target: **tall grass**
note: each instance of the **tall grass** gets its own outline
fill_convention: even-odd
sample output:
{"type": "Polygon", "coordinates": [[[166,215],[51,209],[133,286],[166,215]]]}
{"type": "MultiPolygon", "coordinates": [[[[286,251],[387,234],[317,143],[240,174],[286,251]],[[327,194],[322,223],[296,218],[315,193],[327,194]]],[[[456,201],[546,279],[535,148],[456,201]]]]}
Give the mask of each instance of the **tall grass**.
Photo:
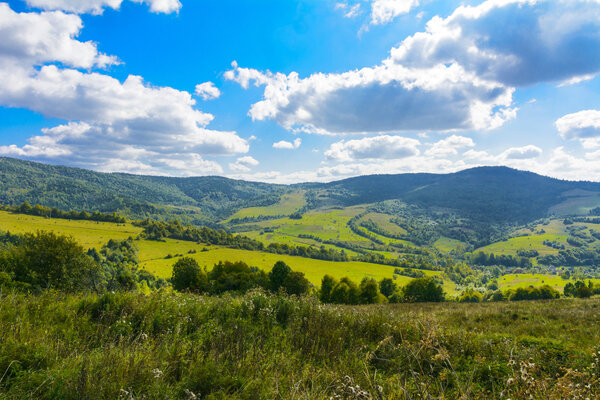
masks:
{"type": "Polygon", "coordinates": [[[205,297],[165,292],[146,295],[127,293],[108,293],[102,296],[47,293],[37,296],[9,293],[0,294],[0,399],[136,399],[195,398],[218,399],[382,399],[595,398],[600,396],[598,359],[600,355],[600,300],[559,300],[544,302],[479,304],[411,304],[368,306],[324,306],[314,299],[281,296],[255,291],[241,297],[205,297]]]}

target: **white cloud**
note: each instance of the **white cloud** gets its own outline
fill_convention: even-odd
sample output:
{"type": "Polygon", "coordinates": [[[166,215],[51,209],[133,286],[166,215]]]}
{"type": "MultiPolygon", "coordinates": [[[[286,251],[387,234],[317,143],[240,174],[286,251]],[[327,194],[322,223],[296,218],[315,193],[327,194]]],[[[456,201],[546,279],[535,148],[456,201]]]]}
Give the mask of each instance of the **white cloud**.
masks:
{"type": "Polygon", "coordinates": [[[470,138],[456,135],[452,135],[445,139],[441,140],[437,142],[428,149],[425,154],[430,156],[441,157],[452,155],[457,155],[459,149],[470,147],[474,147],[475,145],[474,141],[470,138]]]}
{"type": "Polygon", "coordinates": [[[527,146],[510,148],[503,152],[499,158],[509,160],[514,159],[518,160],[536,158],[542,154],[542,150],[538,147],[533,145],[529,145],[527,146]]]}
{"type": "Polygon", "coordinates": [[[328,150],[324,153],[327,159],[341,161],[348,161],[360,159],[396,159],[414,156],[419,154],[419,148],[420,142],[415,139],[407,138],[400,136],[391,136],[383,135],[355,140],[343,141],[332,144],[328,150]]]}
{"type": "Polygon", "coordinates": [[[494,129],[515,116],[516,110],[511,107],[513,90],[498,84],[482,80],[455,64],[450,66],[439,65],[426,70],[410,69],[385,61],[382,65],[338,74],[324,74],[318,73],[302,79],[294,72],[287,75],[241,68],[234,62],[234,68],[225,74],[226,79],[234,80],[246,89],[253,82],[256,86],[265,85],[264,99],[252,105],[249,115],[255,120],[274,119],[284,128],[323,134],[366,133],[392,132],[413,130],[494,129]]]}
{"type": "Polygon", "coordinates": [[[235,163],[231,163],[230,162],[229,167],[232,171],[239,172],[247,172],[251,170],[251,167],[259,165],[259,161],[250,156],[245,156],[237,159],[235,163]]]}
{"type": "Polygon", "coordinates": [[[410,157],[390,159],[373,159],[351,160],[331,165],[325,165],[314,170],[307,170],[290,173],[284,173],[277,171],[264,172],[253,174],[249,173],[234,175],[233,178],[278,183],[294,183],[312,181],[327,182],[360,175],[377,174],[418,173],[424,172],[431,173],[449,173],[480,166],[498,166],[502,165],[523,170],[528,170],[544,175],[563,179],[600,181],[600,157],[595,153],[588,153],[585,158],[569,153],[564,148],[560,147],[549,152],[547,158],[540,157],[524,158],[506,158],[506,155],[512,153],[511,148],[496,155],[487,152],[470,149],[459,156],[455,156],[451,159],[429,156],[424,153],[410,157]]]}
{"type": "Polygon", "coordinates": [[[353,18],[359,15],[361,10],[361,5],[362,4],[358,3],[352,5],[348,5],[350,4],[343,2],[339,2],[335,4],[335,9],[340,10],[341,10],[345,18],[353,18]]]}
{"type": "Polygon", "coordinates": [[[476,6],[460,6],[447,18],[435,17],[429,21],[425,32],[417,33],[406,39],[396,48],[392,49],[391,59],[396,63],[408,67],[428,68],[440,64],[456,63],[483,79],[499,82],[509,86],[525,86],[547,81],[578,82],[600,71],[600,59],[597,55],[600,50],[600,2],[583,0],[488,0],[476,6]]]}
{"type": "MultiPolygon", "coordinates": [[[[62,11],[71,12],[78,14],[90,13],[96,15],[102,14],[105,8],[119,9],[123,0],[25,0],[28,5],[32,7],[44,10],[62,11]]],[[[167,14],[180,11],[181,5],[180,0],[130,0],[136,3],[143,3],[149,6],[151,12],[158,13],[165,13],[167,14]]]]}
{"type": "Polygon", "coordinates": [[[372,0],[371,7],[371,24],[376,25],[380,25],[389,23],[399,15],[408,13],[413,8],[419,5],[419,0],[372,0]]]}
{"type": "MultiPolygon", "coordinates": [[[[70,67],[89,69],[93,67],[98,67],[102,68],[118,62],[116,57],[103,54],[98,52],[96,44],[90,41],[82,42],[75,39],[79,34],[82,28],[82,21],[78,16],[66,14],[59,12],[37,13],[17,13],[12,10],[7,3],[0,3],[0,65],[1,69],[20,69],[24,66],[30,66],[53,62],[58,62],[70,67]]],[[[2,80],[6,80],[9,75],[5,75],[2,80]]]]}
{"type": "Polygon", "coordinates": [[[107,65],[116,62],[116,58],[99,53],[94,43],[75,40],[82,26],[80,17],[59,12],[27,13],[16,14],[4,3],[0,3],[0,74],[0,106],[27,108],[48,117],[70,121],[51,128],[43,129],[40,135],[32,136],[24,146],[9,145],[0,147],[0,154],[17,156],[44,161],[50,160],[99,170],[148,171],[167,174],[182,175],[220,172],[221,168],[215,162],[202,158],[211,155],[224,155],[244,153],[249,149],[248,142],[233,132],[214,131],[207,128],[214,116],[195,109],[196,102],[190,93],[167,87],[155,87],[145,83],[140,76],[130,76],[123,82],[98,72],[84,72],[64,66],[88,69],[107,65]],[[47,64],[57,62],[63,66],[47,64]]]}
{"type": "Polygon", "coordinates": [[[568,114],[555,121],[555,125],[561,136],[565,139],[578,139],[582,141],[588,141],[600,138],[600,110],[584,110],[579,112],[568,114]]]}
{"type": "Polygon", "coordinates": [[[210,100],[219,98],[221,94],[220,90],[216,87],[213,82],[206,82],[196,85],[195,92],[198,96],[201,96],[203,100],[210,100]]]}
{"type": "Polygon", "coordinates": [[[265,86],[262,100],[252,105],[249,114],[254,120],[273,119],[285,129],[325,134],[368,133],[394,133],[402,131],[438,131],[495,129],[516,115],[512,97],[515,88],[543,82],[574,82],[590,78],[600,70],[600,2],[585,0],[488,0],[476,6],[459,6],[448,18],[434,17],[427,23],[426,30],[408,37],[392,50],[390,56],[378,65],[342,73],[315,73],[303,79],[295,72],[288,74],[264,72],[249,68],[240,68],[236,63],[224,76],[246,88],[252,83],[265,86]]]}
{"type": "Polygon", "coordinates": [[[295,149],[299,148],[302,142],[301,138],[296,138],[293,142],[283,141],[275,142],[272,147],[278,149],[295,149]]]}

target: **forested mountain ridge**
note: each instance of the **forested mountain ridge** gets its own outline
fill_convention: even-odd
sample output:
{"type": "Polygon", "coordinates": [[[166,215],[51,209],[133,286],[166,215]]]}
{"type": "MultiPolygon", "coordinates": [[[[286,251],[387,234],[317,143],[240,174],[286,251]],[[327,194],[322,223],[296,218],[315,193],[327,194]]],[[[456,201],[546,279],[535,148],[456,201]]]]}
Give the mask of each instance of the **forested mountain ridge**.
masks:
{"type": "Polygon", "coordinates": [[[329,198],[347,205],[371,203],[394,199],[399,199],[409,204],[413,204],[426,208],[441,208],[454,210],[467,217],[498,222],[512,222],[521,223],[546,216],[552,207],[563,202],[569,191],[577,190],[600,194],[600,182],[564,181],[506,167],[478,167],[450,174],[406,174],[361,176],[330,183],[325,185],[330,194],[329,198]]]}
{"type": "Polygon", "coordinates": [[[305,190],[307,202],[305,209],[348,206],[381,202],[387,200],[398,200],[425,209],[453,211],[460,215],[482,221],[509,223],[523,223],[549,215],[552,208],[568,200],[569,193],[577,193],[593,203],[596,198],[600,199],[600,183],[565,181],[504,167],[480,167],[449,174],[406,174],[361,176],[328,183],[303,183],[289,186],[237,180],[214,176],[182,178],[96,172],[77,168],[50,165],[9,158],[0,158],[0,204],[18,205],[25,201],[66,210],[80,210],[121,213],[134,218],[168,218],[176,216],[191,222],[202,223],[219,221],[244,208],[276,204],[285,192],[305,190]]]}
{"type": "Polygon", "coordinates": [[[135,175],[120,173],[102,173],[83,169],[50,165],[9,158],[0,158],[0,203],[12,205],[19,204],[25,201],[66,210],[73,209],[106,212],[119,212],[135,218],[179,215],[204,220],[227,215],[240,208],[256,205],[267,205],[278,201],[283,188],[278,185],[239,181],[215,176],[191,178],[179,178],[135,175]]]}

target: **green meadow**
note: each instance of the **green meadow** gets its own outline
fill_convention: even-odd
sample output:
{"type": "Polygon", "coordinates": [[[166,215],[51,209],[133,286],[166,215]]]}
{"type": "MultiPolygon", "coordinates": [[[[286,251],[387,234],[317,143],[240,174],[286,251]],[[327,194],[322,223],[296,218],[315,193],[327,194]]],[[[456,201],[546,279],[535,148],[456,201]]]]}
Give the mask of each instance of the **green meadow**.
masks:
{"type": "MultiPolygon", "coordinates": [[[[515,289],[522,287],[537,286],[548,285],[561,292],[566,284],[570,282],[575,284],[575,280],[566,280],[557,275],[541,274],[508,274],[498,278],[498,285],[501,290],[515,289]]],[[[594,284],[600,283],[600,279],[590,279],[594,284]]]]}
{"type": "MultiPolygon", "coordinates": [[[[209,269],[220,261],[241,261],[268,271],[276,261],[281,260],[289,264],[294,270],[303,272],[311,283],[318,285],[325,274],[329,274],[337,278],[347,276],[356,281],[360,281],[363,277],[372,277],[378,280],[393,277],[395,268],[389,266],[362,262],[339,262],[327,261],[255,251],[233,249],[214,246],[208,246],[191,242],[169,239],[162,241],[137,240],[136,244],[139,249],[140,266],[159,277],[166,278],[171,275],[172,265],[183,255],[192,257],[209,269]]],[[[125,239],[138,236],[142,229],[129,224],[121,224],[46,218],[2,212],[0,214],[0,230],[16,233],[24,233],[45,230],[72,236],[84,247],[99,249],[111,239],[125,239]]],[[[411,278],[396,275],[396,282],[400,285],[406,284],[411,278]]],[[[429,270],[424,272],[432,274],[429,270]]]]}
{"type": "Polygon", "coordinates": [[[364,210],[363,206],[347,207],[342,210],[338,209],[318,211],[311,211],[304,214],[300,220],[287,218],[265,221],[255,224],[263,228],[269,228],[283,235],[294,237],[304,234],[312,235],[322,240],[335,240],[351,242],[369,242],[368,240],[352,232],[347,225],[349,220],[364,210]]]}
{"type": "Polygon", "coordinates": [[[288,215],[297,211],[305,205],[306,205],[305,194],[305,190],[301,190],[281,195],[282,197],[278,203],[264,207],[251,207],[245,208],[237,212],[230,218],[227,220],[250,217],[273,216],[288,215]]]}
{"type": "MultiPolygon", "coordinates": [[[[181,256],[188,256],[197,260],[199,264],[209,269],[220,261],[241,261],[267,271],[279,260],[286,262],[295,270],[303,273],[312,284],[318,286],[325,273],[338,278],[346,276],[357,282],[368,276],[378,280],[392,277],[399,286],[405,285],[411,278],[395,274],[392,266],[354,261],[344,262],[327,261],[265,252],[225,248],[172,239],[153,241],[137,239],[135,243],[139,250],[140,266],[159,277],[164,278],[170,277],[173,265],[181,256]]],[[[100,222],[45,218],[0,211],[0,230],[15,233],[35,232],[39,230],[46,230],[72,236],[84,247],[99,249],[111,239],[123,240],[129,237],[137,238],[142,229],[129,223],[123,224],[100,222]]],[[[358,242],[368,243],[368,241],[350,231],[346,224],[349,219],[361,212],[362,208],[356,207],[344,210],[331,210],[307,213],[301,220],[283,219],[261,222],[277,227],[277,231],[268,234],[255,231],[244,233],[265,243],[282,243],[321,246],[318,241],[297,236],[305,231],[318,237],[352,239],[358,242]]],[[[543,245],[543,240],[559,240],[567,237],[562,232],[564,227],[560,221],[553,221],[549,224],[536,226],[534,232],[543,229],[548,233],[513,238],[484,247],[478,250],[500,254],[515,254],[518,249],[536,249],[542,254],[556,253],[556,250],[543,245]]],[[[533,274],[509,274],[498,279],[499,289],[506,290],[520,287],[549,285],[560,291],[569,281],[555,275],[533,274]]],[[[442,237],[434,244],[439,250],[448,252],[463,242],[442,237]]],[[[444,277],[444,290],[451,296],[457,294],[456,284],[444,277]]],[[[387,258],[397,257],[398,253],[375,251],[387,258]]],[[[441,275],[441,272],[423,271],[426,275],[441,275]]],[[[388,243],[392,239],[370,233],[388,243]]],[[[349,250],[344,250],[350,255],[358,254],[349,250]]],[[[324,245],[329,249],[336,246],[324,245]]]]}

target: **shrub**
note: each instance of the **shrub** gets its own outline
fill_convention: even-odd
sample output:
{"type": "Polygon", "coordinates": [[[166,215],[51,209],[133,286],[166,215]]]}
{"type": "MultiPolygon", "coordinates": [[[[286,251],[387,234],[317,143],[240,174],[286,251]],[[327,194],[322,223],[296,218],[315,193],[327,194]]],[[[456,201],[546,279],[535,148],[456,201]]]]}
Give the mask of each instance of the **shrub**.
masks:
{"type": "Polygon", "coordinates": [[[83,248],[73,238],[56,234],[52,232],[41,232],[34,234],[25,234],[17,245],[11,247],[0,255],[0,271],[6,272],[12,280],[26,285],[34,290],[49,289],[57,289],[66,291],[93,290],[99,291],[101,287],[101,270],[99,264],[91,257],[86,254],[83,248]]]}
{"type": "Polygon", "coordinates": [[[292,271],[287,275],[282,283],[282,286],[288,294],[293,295],[302,295],[307,293],[310,289],[311,285],[309,281],[305,277],[303,272],[292,271]]]}
{"type": "Polygon", "coordinates": [[[268,275],[270,283],[270,287],[272,291],[278,291],[287,277],[292,271],[292,270],[285,262],[281,261],[277,261],[268,275]]]}
{"type": "Polygon", "coordinates": [[[439,285],[436,282],[432,277],[415,278],[403,288],[404,301],[411,302],[440,302],[444,300],[444,295],[443,288],[439,285]]]}
{"type": "Polygon", "coordinates": [[[471,288],[467,290],[464,293],[459,296],[458,301],[463,303],[467,302],[472,303],[477,303],[482,301],[483,299],[483,295],[479,292],[476,291],[471,288]]]}
{"type": "Polygon", "coordinates": [[[171,280],[174,289],[178,291],[188,291],[198,293],[205,291],[207,288],[207,277],[195,259],[188,257],[183,257],[176,262],[173,266],[173,270],[171,280]]]}

